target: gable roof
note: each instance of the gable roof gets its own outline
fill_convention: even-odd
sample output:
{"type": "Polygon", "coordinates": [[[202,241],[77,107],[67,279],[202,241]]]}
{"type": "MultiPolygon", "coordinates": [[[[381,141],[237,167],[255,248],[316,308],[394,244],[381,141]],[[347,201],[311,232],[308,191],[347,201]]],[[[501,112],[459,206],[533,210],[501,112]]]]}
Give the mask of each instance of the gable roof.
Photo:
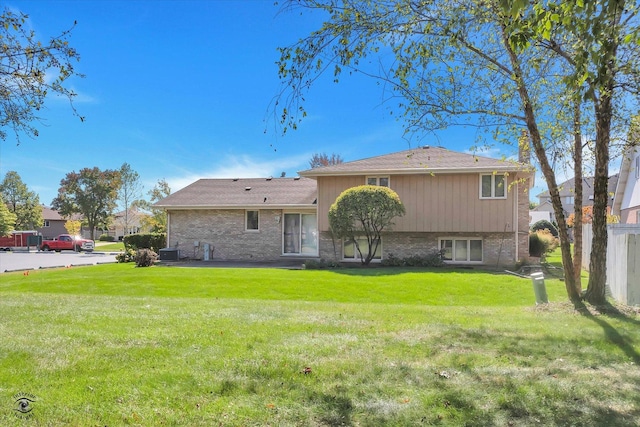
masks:
{"type": "MultiPolygon", "coordinates": [[[[594,185],[594,177],[583,177],[583,199],[582,204],[585,206],[593,205],[594,185]]],[[[575,196],[575,178],[571,178],[558,185],[560,197],[571,196],[575,196]]],[[[619,175],[616,174],[609,177],[608,182],[608,192],[610,196],[608,199],[608,205],[611,206],[613,199],[613,195],[616,191],[616,188],[618,184],[619,175]]],[[[539,198],[549,198],[550,194],[548,190],[546,190],[536,196],[539,198]]]]}
{"type": "Polygon", "coordinates": [[[53,220],[57,220],[64,221],[65,219],[60,215],[58,211],[49,207],[43,205],[42,208],[43,219],[52,221],[53,220]]]}
{"type": "Polygon", "coordinates": [[[424,146],[412,149],[364,159],[324,167],[320,167],[299,172],[299,175],[313,178],[322,176],[377,174],[408,174],[478,172],[501,172],[528,171],[532,170],[531,165],[505,160],[496,159],[452,151],[441,147],[424,146]]]}
{"type": "Polygon", "coordinates": [[[307,178],[259,178],[231,179],[201,179],[174,193],[153,205],[156,207],[178,209],[197,209],[218,208],[222,209],[269,208],[315,207],[317,196],[317,185],[315,181],[307,178]]]}

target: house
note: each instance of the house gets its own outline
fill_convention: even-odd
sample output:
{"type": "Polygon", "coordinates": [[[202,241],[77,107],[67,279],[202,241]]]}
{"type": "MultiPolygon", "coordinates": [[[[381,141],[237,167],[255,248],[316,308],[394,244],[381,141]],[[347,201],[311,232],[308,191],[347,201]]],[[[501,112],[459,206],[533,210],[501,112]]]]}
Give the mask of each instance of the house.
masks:
{"type": "Polygon", "coordinates": [[[148,231],[143,229],[142,220],[145,214],[141,212],[135,207],[127,210],[118,212],[113,215],[113,221],[108,230],[108,234],[118,240],[122,240],[125,235],[133,234],[148,231]]]}
{"type": "Polygon", "coordinates": [[[59,235],[68,233],[65,227],[66,219],[61,216],[58,211],[46,206],[42,206],[43,222],[42,226],[36,229],[40,235],[42,235],[44,239],[53,239],[59,235]]]}
{"type": "Polygon", "coordinates": [[[623,153],[621,166],[612,208],[612,214],[620,217],[620,224],[640,224],[640,145],[634,147],[630,147],[623,153]]]}
{"type": "Polygon", "coordinates": [[[352,244],[334,240],[329,228],[328,210],[337,197],[346,189],[363,184],[388,186],[396,192],[405,206],[406,214],[396,220],[392,228],[383,234],[380,249],[376,256],[379,261],[392,254],[397,257],[424,255],[443,249],[445,261],[453,263],[487,265],[509,265],[528,256],[529,191],[533,177],[528,161],[518,163],[459,153],[438,147],[421,147],[415,149],[329,166],[302,171],[299,178],[231,179],[202,179],[158,202],[155,206],[164,208],[168,215],[168,246],[178,249],[182,257],[203,258],[203,243],[207,243],[213,259],[278,260],[291,257],[335,259],[341,261],[358,261],[352,244]]]}
{"type": "MultiPolygon", "coordinates": [[[[558,185],[559,192],[565,217],[566,218],[574,212],[575,200],[575,178],[572,178],[558,185]]],[[[538,212],[549,212],[552,221],[556,220],[554,209],[552,205],[550,193],[547,190],[537,195],[540,203],[531,211],[538,212]]],[[[583,180],[583,188],[582,207],[593,206],[594,188],[593,181],[594,177],[585,177],[583,180]]],[[[618,174],[609,177],[608,186],[608,191],[610,196],[608,202],[608,206],[611,207],[613,202],[613,197],[615,193],[618,180],[618,174]]]]}

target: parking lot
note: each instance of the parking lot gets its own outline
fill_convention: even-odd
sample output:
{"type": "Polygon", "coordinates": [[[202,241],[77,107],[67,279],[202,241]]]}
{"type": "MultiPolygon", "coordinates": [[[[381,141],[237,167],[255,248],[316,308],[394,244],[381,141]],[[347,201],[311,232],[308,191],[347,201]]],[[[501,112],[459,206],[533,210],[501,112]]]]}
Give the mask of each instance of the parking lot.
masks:
{"type": "Polygon", "coordinates": [[[101,252],[97,251],[90,253],[83,252],[63,251],[59,253],[55,252],[19,251],[13,252],[0,252],[0,273],[16,271],[72,266],[91,265],[116,262],[116,254],[109,252],[101,252]]]}

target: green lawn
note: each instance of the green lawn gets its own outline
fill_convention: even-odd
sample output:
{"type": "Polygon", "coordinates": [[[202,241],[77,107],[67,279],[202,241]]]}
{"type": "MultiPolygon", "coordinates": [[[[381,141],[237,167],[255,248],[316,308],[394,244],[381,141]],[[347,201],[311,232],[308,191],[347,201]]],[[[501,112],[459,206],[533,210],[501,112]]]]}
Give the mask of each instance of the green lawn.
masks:
{"type": "Polygon", "coordinates": [[[97,251],[116,251],[114,252],[120,251],[124,251],[124,246],[123,242],[109,242],[95,241],[96,252],[97,251]]]}
{"type": "Polygon", "coordinates": [[[551,304],[535,308],[532,284],[528,279],[469,270],[339,269],[335,271],[156,267],[135,269],[132,263],[0,274],[0,425],[103,426],[137,425],[234,426],[440,425],[499,426],[636,426],[640,419],[640,317],[631,310],[621,315],[575,313],[567,302],[562,281],[546,281],[551,304]],[[24,414],[14,409],[21,392],[35,396],[31,412],[24,414]]]}

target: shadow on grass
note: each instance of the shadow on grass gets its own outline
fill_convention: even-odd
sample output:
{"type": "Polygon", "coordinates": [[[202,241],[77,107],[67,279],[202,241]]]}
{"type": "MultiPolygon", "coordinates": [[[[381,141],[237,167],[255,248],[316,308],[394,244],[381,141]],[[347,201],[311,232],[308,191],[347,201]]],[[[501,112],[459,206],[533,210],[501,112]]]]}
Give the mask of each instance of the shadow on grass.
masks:
{"type": "MultiPolygon", "coordinates": [[[[599,315],[595,315],[584,305],[580,306],[577,311],[586,318],[591,320],[597,324],[602,328],[607,339],[625,353],[636,365],[640,365],[640,355],[635,349],[634,344],[629,338],[622,335],[619,331],[606,321],[604,316],[599,315]]],[[[622,321],[638,326],[640,326],[640,321],[630,317],[611,304],[607,304],[603,306],[597,307],[598,311],[602,313],[622,321]]]]}
{"type": "Polygon", "coordinates": [[[462,266],[424,267],[399,267],[377,266],[355,266],[326,269],[326,271],[349,276],[361,276],[365,277],[378,276],[389,276],[400,275],[408,273],[448,273],[471,274],[485,273],[488,274],[504,274],[502,269],[498,270],[487,268],[478,268],[462,266]]]}

